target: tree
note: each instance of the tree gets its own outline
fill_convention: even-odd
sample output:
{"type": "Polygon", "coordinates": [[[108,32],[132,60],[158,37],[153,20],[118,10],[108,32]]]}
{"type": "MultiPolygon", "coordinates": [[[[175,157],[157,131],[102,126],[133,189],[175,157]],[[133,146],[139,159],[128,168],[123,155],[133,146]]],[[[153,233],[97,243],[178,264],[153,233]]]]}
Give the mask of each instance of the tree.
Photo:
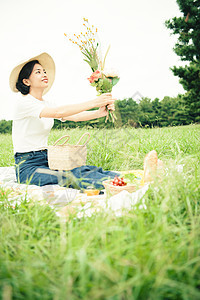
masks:
{"type": "Polygon", "coordinates": [[[138,106],[139,117],[140,123],[142,126],[149,125],[147,126],[152,126],[155,118],[151,99],[146,97],[142,97],[142,98],[139,103],[138,106]]]}
{"type": "Polygon", "coordinates": [[[166,27],[172,30],[173,34],[178,35],[178,40],[174,48],[175,53],[179,56],[182,61],[188,62],[187,65],[178,67],[174,66],[171,70],[173,71],[174,75],[180,77],[180,82],[185,90],[187,91],[184,97],[190,116],[191,120],[195,122],[200,122],[200,20],[200,0],[177,0],[177,3],[181,12],[183,13],[183,16],[179,18],[175,17],[171,20],[167,20],[165,23],[166,27]]]}
{"type": "Polygon", "coordinates": [[[12,121],[0,120],[0,134],[11,133],[12,129],[12,121]]]}
{"type": "Polygon", "coordinates": [[[159,100],[159,98],[155,98],[152,102],[152,108],[154,116],[154,121],[153,125],[155,126],[159,126],[160,124],[160,118],[161,104],[159,100]]]}
{"type": "Polygon", "coordinates": [[[116,110],[115,113],[117,117],[117,119],[114,125],[116,126],[114,127],[120,127],[124,125],[130,125],[130,126],[134,125],[134,127],[137,126],[138,117],[137,110],[137,103],[131,98],[126,98],[122,100],[118,100],[115,102],[115,106],[116,110]]]}

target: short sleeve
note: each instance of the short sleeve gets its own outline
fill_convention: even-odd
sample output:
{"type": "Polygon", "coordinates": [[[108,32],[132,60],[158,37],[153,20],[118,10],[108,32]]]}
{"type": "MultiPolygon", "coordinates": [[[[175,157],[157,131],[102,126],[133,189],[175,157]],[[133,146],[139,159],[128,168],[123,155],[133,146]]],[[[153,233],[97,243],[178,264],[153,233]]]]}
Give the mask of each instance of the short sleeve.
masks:
{"type": "Polygon", "coordinates": [[[22,119],[28,117],[32,117],[39,118],[41,112],[45,105],[43,101],[38,100],[33,97],[29,95],[25,96],[22,96],[17,98],[14,107],[13,120],[22,119]]]}

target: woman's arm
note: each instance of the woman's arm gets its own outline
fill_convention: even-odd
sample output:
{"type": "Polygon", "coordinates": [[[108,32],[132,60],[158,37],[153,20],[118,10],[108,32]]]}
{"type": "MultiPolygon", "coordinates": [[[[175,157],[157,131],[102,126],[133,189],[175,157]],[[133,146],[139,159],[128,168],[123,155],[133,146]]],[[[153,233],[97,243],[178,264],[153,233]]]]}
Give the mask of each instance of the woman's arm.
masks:
{"type": "Polygon", "coordinates": [[[60,119],[63,121],[72,121],[76,122],[81,121],[86,121],[94,119],[99,118],[98,114],[98,110],[94,110],[96,111],[84,111],[74,115],[60,119]]]}
{"type": "Polygon", "coordinates": [[[77,104],[67,105],[51,108],[52,107],[46,107],[41,111],[40,116],[40,117],[51,118],[58,118],[56,119],[65,118],[74,115],[79,114],[77,113],[83,112],[96,107],[105,107],[106,105],[110,105],[114,104],[115,99],[113,99],[111,94],[109,93],[105,93],[93,100],[82,103],[77,104]]]}
{"type": "MultiPolygon", "coordinates": [[[[101,107],[97,110],[91,111],[87,111],[81,112],[79,113],[68,117],[62,118],[62,121],[66,121],[67,120],[76,122],[81,121],[86,121],[90,120],[95,119],[106,116],[108,113],[105,106],[103,107],[101,107]]],[[[114,104],[110,105],[108,105],[108,109],[112,110],[116,110],[114,108],[114,104]]]]}

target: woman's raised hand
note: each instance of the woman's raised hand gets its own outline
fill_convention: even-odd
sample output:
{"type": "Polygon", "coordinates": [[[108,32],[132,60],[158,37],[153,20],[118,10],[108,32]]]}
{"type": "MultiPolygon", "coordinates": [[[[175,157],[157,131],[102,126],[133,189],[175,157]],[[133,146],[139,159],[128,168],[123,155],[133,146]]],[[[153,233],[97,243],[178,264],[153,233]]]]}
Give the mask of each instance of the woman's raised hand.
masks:
{"type": "Polygon", "coordinates": [[[111,93],[105,93],[101,95],[97,97],[97,98],[93,100],[94,107],[100,107],[108,105],[110,105],[114,104],[114,103],[116,99],[113,99],[111,93]]]}
{"type": "Polygon", "coordinates": [[[110,104],[112,105],[108,105],[106,109],[106,106],[100,107],[98,110],[98,117],[103,117],[108,115],[108,110],[113,111],[115,111],[115,107],[114,104],[110,104]]]}

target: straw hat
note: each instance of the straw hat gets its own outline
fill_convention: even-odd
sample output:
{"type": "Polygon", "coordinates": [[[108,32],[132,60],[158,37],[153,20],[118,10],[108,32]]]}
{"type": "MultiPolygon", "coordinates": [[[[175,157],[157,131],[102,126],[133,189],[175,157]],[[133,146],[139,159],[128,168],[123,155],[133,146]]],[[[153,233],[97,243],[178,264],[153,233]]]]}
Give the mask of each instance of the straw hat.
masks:
{"type": "Polygon", "coordinates": [[[20,72],[24,65],[29,62],[33,60],[38,60],[39,62],[46,71],[47,72],[48,80],[48,87],[44,90],[44,94],[46,94],[50,89],[54,81],[55,77],[55,64],[52,58],[49,54],[44,52],[36,56],[26,60],[17,65],[12,71],[10,75],[9,81],[10,87],[13,92],[19,92],[16,87],[16,85],[18,78],[20,72]]]}

